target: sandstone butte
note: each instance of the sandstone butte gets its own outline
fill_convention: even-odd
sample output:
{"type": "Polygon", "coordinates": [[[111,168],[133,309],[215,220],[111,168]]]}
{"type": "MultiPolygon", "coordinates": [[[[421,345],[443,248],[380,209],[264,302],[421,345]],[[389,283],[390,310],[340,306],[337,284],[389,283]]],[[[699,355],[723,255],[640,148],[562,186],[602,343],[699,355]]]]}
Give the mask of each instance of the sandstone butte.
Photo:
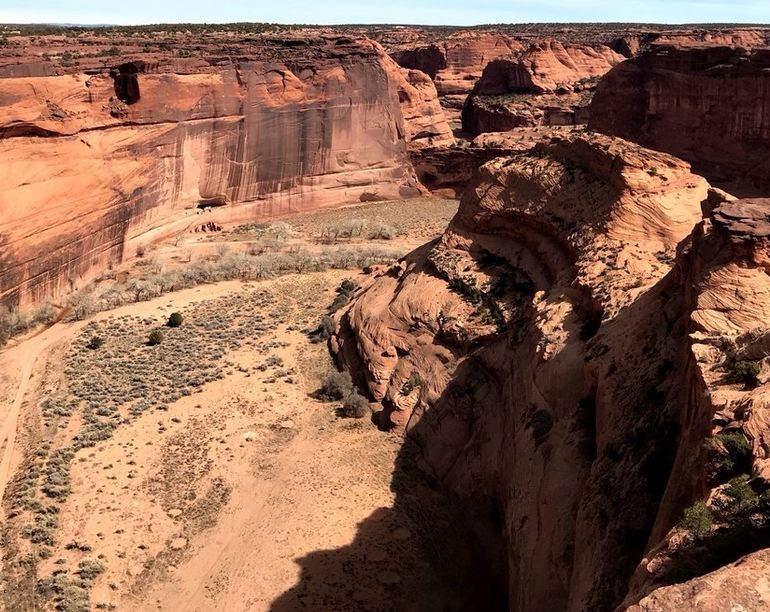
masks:
{"type": "Polygon", "coordinates": [[[489,62],[464,104],[462,115],[463,131],[473,136],[486,132],[504,131],[519,127],[541,125],[571,125],[587,123],[587,110],[596,81],[625,58],[605,45],[592,46],[567,44],[551,40],[533,44],[517,57],[501,58],[489,62]]]}
{"type": "Polygon", "coordinates": [[[601,81],[591,106],[590,125],[592,129],[638,142],[642,145],[669,152],[693,163],[696,171],[706,174],[715,184],[729,184],[729,189],[747,195],[762,195],[770,188],[770,167],[766,151],[770,142],[770,52],[767,48],[748,51],[741,47],[697,45],[655,46],[647,52],[617,66],[601,81]]]}
{"type": "Polygon", "coordinates": [[[460,210],[441,239],[422,247],[374,279],[338,317],[333,347],[338,359],[385,408],[378,416],[382,427],[404,430],[418,443],[422,462],[470,510],[471,520],[514,610],[677,610],[687,606],[719,611],[728,597],[733,609],[764,610],[769,606],[764,527],[740,533],[727,550],[719,545],[736,528],[723,515],[714,541],[688,547],[677,524],[685,507],[707,498],[716,517],[736,468],[725,468],[727,432],[750,441],[744,469],[763,488],[769,483],[766,367],[755,389],[726,382],[725,359],[760,359],[767,354],[769,307],[767,276],[770,230],[769,201],[736,201],[691,172],[687,162],[617,139],[588,133],[539,144],[534,149],[488,162],[461,201],[460,210]]]}
{"type": "Polygon", "coordinates": [[[0,297],[4,302],[25,304],[67,291],[146,245],[201,224],[264,218],[348,202],[413,196],[423,192],[409,161],[406,148],[452,143],[454,139],[442,113],[431,81],[416,70],[402,70],[375,42],[362,38],[318,36],[310,40],[264,40],[249,60],[198,66],[194,73],[168,72],[163,63],[126,62],[107,71],[0,79],[0,246],[0,297]]]}

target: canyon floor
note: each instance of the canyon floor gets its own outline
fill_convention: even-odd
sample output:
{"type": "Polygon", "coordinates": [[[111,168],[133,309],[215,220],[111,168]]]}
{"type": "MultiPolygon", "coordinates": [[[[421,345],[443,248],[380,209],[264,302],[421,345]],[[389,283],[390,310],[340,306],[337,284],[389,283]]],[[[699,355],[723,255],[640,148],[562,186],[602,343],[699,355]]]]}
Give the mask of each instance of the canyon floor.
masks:
{"type": "MultiPolygon", "coordinates": [[[[468,543],[456,540],[450,503],[412,465],[402,438],[376,430],[368,418],[357,420],[338,417],[339,404],[314,398],[322,377],[334,368],[324,342],[312,344],[307,333],[323,316],[343,279],[358,280],[361,269],[291,274],[260,282],[231,281],[199,286],[93,315],[79,322],[59,323],[10,345],[0,356],[0,396],[9,409],[3,414],[4,556],[2,599],[7,610],[57,609],[186,610],[450,610],[467,608],[468,576],[462,565],[468,543]],[[166,328],[162,344],[148,347],[147,334],[178,310],[185,318],[181,328],[166,328]],[[101,414],[105,406],[115,406],[109,433],[95,427],[89,411],[101,414]],[[95,351],[85,346],[95,334],[105,341],[95,351]]],[[[441,232],[458,204],[444,199],[384,205],[380,203],[292,218],[288,250],[305,241],[309,248],[321,248],[312,237],[342,216],[364,219],[368,227],[388,222],[399,231],[387,247],[405,252],[441,232]],[[414,213],[399,227],[406,206],[414,213]]],[[[237,231],[195,236],[145,255],[158,267],[223,244],[234,249],[248,248],[250,227],[237,231]]],[[[117,273],[134,277],[149,266],[141,261],[117,273]]]]}

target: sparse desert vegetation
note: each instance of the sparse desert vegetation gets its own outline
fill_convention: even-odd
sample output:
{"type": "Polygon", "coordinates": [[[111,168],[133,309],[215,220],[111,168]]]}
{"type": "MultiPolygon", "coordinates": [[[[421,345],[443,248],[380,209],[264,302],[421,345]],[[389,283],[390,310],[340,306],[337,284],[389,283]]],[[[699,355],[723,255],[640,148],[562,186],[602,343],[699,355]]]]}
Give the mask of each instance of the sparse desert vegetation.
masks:
{"type": "MultiPolygon", "coordinates": [[[[47,609],[76,610],[126,608],[134,589],[162,589],[174,567],[190,558],[190,546],[203,531],[219,529],[221,514],[231,501],[254,495],[233,477],[240,473],[245,482],[266,483],[277,477],[278,455],[309,431],[328,450],[327,436],[343,437],[363,454],[393,453],[395,448],[363,418],[371,414],[369,403],[346,374],[333,368],[325,344],[333,327],[329,313],[347,303],[365,279],[410,246],[414,238],[384,222],[364,221],[360,233],[341,248],[312,247],[321,216],[311,222],[303,218],[239,229],[237,233],[197,237],[191,254],[187,243],[142,255],[123,277],[115,271],[66,299],[65,317],[78,331],[50,357],[36,384],[29,409],[30,431],[17,474],[5,492],[11,518],[3,528],[6,548],[5,602],[12,607],[37,606],[47,609]],[[362,243],[368,240],[389,242],[388,250],[362,243]],[[144,537],[147,528],[159,537],[144,537]]],[[[17,311],[5,311],[15,335],[43,319],[23,319],[17,311]]],[[[441,204],[435,221],[438,228],[452,206],[441,204]]],[[[387,483],[389,460],[382,460],[381,480],[387,483]]],[[[56,319],[55,309],[46,307],[46,323],[56,319]]],[[[295,449],[291,461],[301,461],[305,451],[295,449]]],[[[370,206],[379,211],[380,203],[362,206],[362,219],[370,206]]]]}

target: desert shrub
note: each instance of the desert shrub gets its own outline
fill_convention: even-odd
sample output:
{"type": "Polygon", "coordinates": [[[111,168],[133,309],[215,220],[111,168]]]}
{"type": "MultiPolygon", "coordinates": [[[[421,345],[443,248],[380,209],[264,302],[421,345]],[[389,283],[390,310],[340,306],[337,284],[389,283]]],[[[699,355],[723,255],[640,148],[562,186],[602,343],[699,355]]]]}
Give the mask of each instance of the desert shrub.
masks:
{"type": "Polygon", "coordinates": [[[81,291],[70,296],[65,305],[71,309],[71,317],[75,320],[83,320],[97,310],[96,309],[92,296],[85,291],[81,291]]]}
{"type": "Polygon", "coordinates": [[[748,476],[744,475],[733,478],[730,480],[726,488],[724,489],[724,493],[733,500],[738,507],[737,510],[747,510],[754,507],[758,500],[757,494],[749,484],[748,476]]]}
{"type": "Polygon", "coordinates": [[[758,382],[758,377],[761,367],[759,362],[746,360],[728,359],[725,363],[726,378],[730,382],[743,384],[747,388],[752,388],[757,386],[758,382]]]}
{"type": "Polygon", "coordinates": [[[85,347],[91,350],[97,350],[102,347],[104,343],[104,339],[99,336],[95,335],[91,337],[85,347]]]}
{"type": "Polygon", "coordinates": [[[362,270],[362,273],[367,275],[371,274],[373,270],[371,266],[364,266],[362,270]]]}
{"type": "Polygon", "coordinates": [[[392,226],[382,223],[378,223],[369,230],[368,235],[368,239],[383,240],[393,240],[398,234],[398,230],[392,226]]]}
{"type": "Polygon", "coordinates": [[[481,289],[477,287],[477,282],[475,277],[469,276],[459,278],[461,277],[456,277],[451,279],[448,284],[450,289],[463,296],[472,304],[478,304],[484,297],[481,289]]]}
{"type": "Polygon", "coordinates": [[[683,516],[680,522],[680,527],[687,531],[690,535],[696,539],[701,539],[709,533],[713,524],[713,516],[711,512],[704,501],[698,501],[684,511],[683,516]]]}
{"type": "Polygon", "coordinates": [[[406,396],[410,395],[412,391],[422,386],[423,382],[419,374],[415,373],[412,373],[402,386],[400,393],[402,396],[406,396]]]}
{"type": "Polygon", "coordinates": [[[321,319],[317,327],[309,333],[309,338],[312,343],[319,343],[328,340],[331,336],[335,327],[333,319],[329,315],[324,315],[321,319]]]}
{"type": "Polygon", "coordinates": [[[183,322],[183,317],[181,313],[177,312],[172,312],[167,322],[167,326],[173,328],[180,327],[183,322]]]}
{"type": "Polygon", "coordinates": [[[155,346],[161,344],[163,340],[164,336],[162,330],[156,329],[150,332],[148,339],[148,345],[155,346]]]}
{"type": "Polygon", "coordinates": [[[350,418],[363,418],[369,414],[369,402],[355,390],[346,396],[339,412],[343,416],[350,418]]]}
{"type": "Polygon", "coordinates": [[[85,559],[79,562],[77,573],[81,579],[88,583],[92,582],[98,576],[106,570],[105,565],[100,561],[96,559],[85,559]]]}
{"type": "Polygon", "coordinates": [[[349,372],[341,372],[335,371],[326,375],[323,380],[320,388],[317,394],[318,398],[327,401],[335,401],[342,400],[355,391],[355,389],[349,372]]]}
{"type": "Polygon", "coordinates": [[[339,222],[325,225],[321,227],[320,237],[323,242],[333,243],[342,238],[349,239],[362,236],[367,221],[360,219],[349,219],[339,222]]]}
{"type": "Polygon", "coordinates": [[[721,432],[715,437],[722,444],[726,451],[726,456],[720,457],[720,468],[726,472],[733,472],[736,468],[743,469],[747,468],[751,453],[751,448],[747,439],[740,431],[732,431],[730,432],[721,432]]]}
{"type": "Polygon", "coordinates": [[[339,293],[348,294],[352,293],[357,287],[357,283],[351,279],[344,279],[339,286],[336,291],[339,293]]]}
{"type": "Polygon", "coordinates": [[[337,295],[328,309],[332,314],[349,303],[353,292],[357,289],[358,285],[356,282],[350,279],[345,279],[336,290],[337,295]]]}

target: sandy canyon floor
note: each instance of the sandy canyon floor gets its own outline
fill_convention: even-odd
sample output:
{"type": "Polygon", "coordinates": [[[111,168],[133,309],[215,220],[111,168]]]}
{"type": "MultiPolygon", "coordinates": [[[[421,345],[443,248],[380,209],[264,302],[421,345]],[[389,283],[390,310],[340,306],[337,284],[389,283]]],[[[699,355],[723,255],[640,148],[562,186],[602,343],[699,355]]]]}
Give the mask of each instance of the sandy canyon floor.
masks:
{"type": "MultiPolygon", "coordinates": [[[[318,324],[344,279],[361,280],[360,268],[291,274],[259,282],[231,281],[199,286],[97,314],[82,321],[56,324],[10,345],[0,355],[0,399],[2,403],[2,479],[4,495],[2,600],[7,610],[58,609],[183,610],[452,610],[467,607],[469,577],[463,570],[465,543],[457,539],[451,505],[411,463],[403,439],[377,430],[368,419],[340,419],[337,404],[314,399],[321,379],[334,368],[324,343],[312,343],[306,331],[318,324]],[[166,329],[162,344],[147,346],[148,331],[162,326],[174,310],[184,314],[183,326],[166,329]],[[95,334],[105,341],[96,351],[85,346],[95,334]]],[[[404,252],[440,233],[458,205],[449,199],[361,205],[354,211],[329,211],[290,219],[291,244],[323,249],[312,238],[338,220],[354,215],[371,227],[384,222],[399,230],[386,247],[404,252]]],[[[229,242],[228,248],[248,249],[251,239],[249,227],[237,231],[191,236],[146,255],[157,267],[178,265],[229,242]]],[[[121,273],[138,276],[145,264],[137,262],[121,273]]],[[[347,242],[370,243],[364,234],[347,242]]]]}

